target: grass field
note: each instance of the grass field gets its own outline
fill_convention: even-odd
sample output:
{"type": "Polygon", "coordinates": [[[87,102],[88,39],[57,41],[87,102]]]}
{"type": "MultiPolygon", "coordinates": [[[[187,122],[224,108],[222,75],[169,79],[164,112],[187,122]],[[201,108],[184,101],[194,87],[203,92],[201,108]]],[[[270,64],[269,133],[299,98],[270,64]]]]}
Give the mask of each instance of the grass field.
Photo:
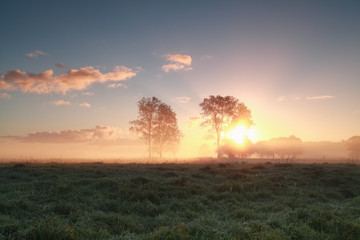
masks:
{"type": "Polygon", "coordinates": [[[360,166],[348,164],[274,164],[270,163],[258,164],[239,163],[199,164],[124,164],[37,164],[11,163],[0,165],[0,239],[335,239],[360,239],[360,166]]]}

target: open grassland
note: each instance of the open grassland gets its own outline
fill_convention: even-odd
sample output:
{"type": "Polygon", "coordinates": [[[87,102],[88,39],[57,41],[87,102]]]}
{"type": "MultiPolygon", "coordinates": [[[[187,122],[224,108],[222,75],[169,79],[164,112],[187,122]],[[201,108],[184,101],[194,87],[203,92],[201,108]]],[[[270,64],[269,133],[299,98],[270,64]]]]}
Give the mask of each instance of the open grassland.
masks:
{"type": "Polygon", "coordinates": [[[335,239],[360,239],[360,166],[348,164],[270,164],[224,163],[204,165],[198,164],[125,164],[17,164],[0,164],[0,239],[335,239]]]}

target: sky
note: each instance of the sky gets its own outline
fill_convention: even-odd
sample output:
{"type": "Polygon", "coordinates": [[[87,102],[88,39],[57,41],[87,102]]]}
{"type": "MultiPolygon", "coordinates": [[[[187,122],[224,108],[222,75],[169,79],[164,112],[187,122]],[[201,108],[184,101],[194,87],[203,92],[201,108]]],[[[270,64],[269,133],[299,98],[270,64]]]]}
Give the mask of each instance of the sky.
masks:
{"type": "Polygon", "coordinates": [[[185,157],[206,155],[213,152],[215,139],[209,140],[208,131],[200,126],[200,102],[210,95],[235,96],[252,111],[258,140],[294,135],[305,141],[342,141],[360,133],[360,3],[355,1],[148,1],[1,1],[0,16],[0,158],[97,158],[142,157],[146,156],[145,148],[129,130],[129,121],[137,119],[137,102],[143,97],[155,96],[172,107],[176,113],[180,129],[184,134],[178,155],[185,157]]]}

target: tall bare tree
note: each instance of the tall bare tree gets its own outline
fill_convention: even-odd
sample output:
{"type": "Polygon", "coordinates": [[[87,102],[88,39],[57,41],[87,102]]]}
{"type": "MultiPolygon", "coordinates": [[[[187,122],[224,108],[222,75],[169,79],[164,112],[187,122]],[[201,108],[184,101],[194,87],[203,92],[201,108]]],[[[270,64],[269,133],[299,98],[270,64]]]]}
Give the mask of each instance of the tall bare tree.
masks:
{"type": "Polygon", "coordinates": [[[155,97],[150,98],[142,98],[138,103],[138,119],[130,122],[131,125],[134,125],[129,130],[137,134],[140,138],[144,140],[148,146],[148,156],[150,160],[152,157],[152,151],[155,150],[159,155],[161,159],[164,151],[171,149],[174,145],[178,144],[182,135],[178,128],[177,121],[175,113],[170,106],[162,102],[155,97]]]}
{"type": "Polygon", "coordinates": [[[251,112],[244,104],[239,102],[239,100],[232,96],[226,96],[224,97],[219,95],[215,96],[211,94],[208,98],[204,98],[200,105],[202,110],[201,114],[206,119],[203,123],[203,125],[210,125],[215,130],[217,143],[217,149],[218,159],[220,156],[220,149],[221,133],[225,127],[229,127],[238,123],[242,120],[248,126],[252,125],[251,112]]]}

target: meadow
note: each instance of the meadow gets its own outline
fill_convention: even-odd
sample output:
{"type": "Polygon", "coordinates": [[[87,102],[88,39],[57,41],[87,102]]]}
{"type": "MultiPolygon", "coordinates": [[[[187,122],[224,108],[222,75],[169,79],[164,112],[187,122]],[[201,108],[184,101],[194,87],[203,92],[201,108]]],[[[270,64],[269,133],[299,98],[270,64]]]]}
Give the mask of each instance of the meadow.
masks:
{"type": "Polygon", "coordinates": [[[107,164],[101,163],[67,164],[49,163],[45,164],[25,163],[0,163],[0,239],[335,239],[360,239],[360,166],[353,164],[312,164],[278,163],[224,163],[207,164],[107,164]]]}

